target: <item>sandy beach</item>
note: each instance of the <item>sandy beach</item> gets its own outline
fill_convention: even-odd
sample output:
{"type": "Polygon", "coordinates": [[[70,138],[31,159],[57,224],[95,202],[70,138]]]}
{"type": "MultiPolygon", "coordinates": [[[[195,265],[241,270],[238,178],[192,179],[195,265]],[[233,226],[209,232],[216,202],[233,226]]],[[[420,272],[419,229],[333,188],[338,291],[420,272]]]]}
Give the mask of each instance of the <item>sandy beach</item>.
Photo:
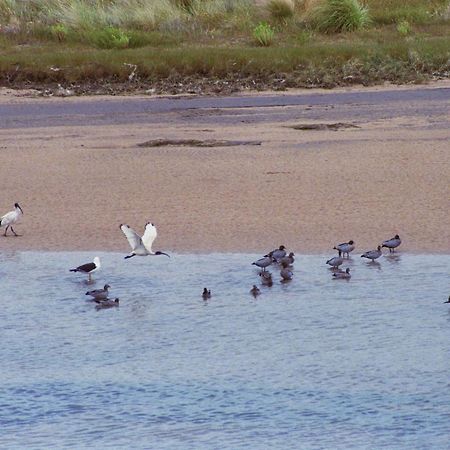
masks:
{"type": "MultiPolygon", "coordinates": [[[[0,249],[5,250],[99,250],[128,252],[129,247],[118,226],[125,222],[140,232],[148,220],[159,227],[155,249],[177,252],[265,252],[281,244],[298,253],[330,252],[334,244],[353,239],[357,244],[357,251],[365,251],[398,233],[403,239],[402,251],[449,253],[450,94],[447,84],[442,86],[439,104],[425,95],[387,102],[353,101],[336,104],[331,97],[339,94],[334,91],[317,93],[319,104],[312,100],[284,105],[171,108],[155,112],[139,113],[138,120],[125,120],[129,113],[114,109],[118,103],[138,102],[137,97],[47,99],[19,98],[13,92],[0,95],[1,120],[15,116],[0,128],[0,215],[10,210],[18,201],[26,214],[16,228],[22,237],[0,237],[0,249]],[[41,105],[93,104],[114,102],[110,115],[118,119],[107,121],[105,113],[80,116],[49,114],[46,124],[30,124],[26,116],[13,109],[18,106],[37,108],[41,105]],[[153,139],[176,139],[260,141],[260,145],[243,145],[211,147],[175,146],[142,147],[138,145],[153,139]],[[297,125],[343,123],[347,126],[338,129],[298,130],[297,125]]],[[[284,98],[303,93],[279,94],[284,98]]],[[[158,102],[147,97],[140,102],[158,102]]],[[[303,95],[314,96],[310,90],[303,95]]]]}

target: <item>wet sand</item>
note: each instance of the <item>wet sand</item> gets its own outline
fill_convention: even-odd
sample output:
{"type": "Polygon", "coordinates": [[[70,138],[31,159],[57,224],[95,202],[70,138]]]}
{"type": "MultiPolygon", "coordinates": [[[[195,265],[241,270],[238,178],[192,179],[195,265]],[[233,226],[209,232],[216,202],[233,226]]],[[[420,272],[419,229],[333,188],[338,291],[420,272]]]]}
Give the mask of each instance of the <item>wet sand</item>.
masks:
{"type": "MultiPolygon", "coordinates": [[[[282,243],[297,253],[330,252],[333,245],[351,239],[357,242],[357,252],[372,249],[380,242],[398,233],[404,241],[402,250],[412,252],[450,252],[449,212],[450,122],[450,90],[447,84],[428,95],[426,87],[401,91],[412,93],[398,99],[390,96],[395,90],[363,90],[360,96],[336,102],[340,91],[279,94],[281,99],[299,99],[280,103],[275,100],[263,105],[242,105],[232,99],[224,106],[213,106],[223,100],[210,98],[209,104],[189,104],[171,107],[169,100],[131,97],[46,99],[20,98],[7,94],[0,95],[0,106],[3,110],[0,120],[0,214],[7,212],[17,200],[26,214],[16,228],[22,237],[0,237],[0,250],[110,250],[128,252],[129,247],[119,228],[119,223],[126,223],[140,232],[147,221],[153,221],[159,229],[155,249],[182,252],[264,252],[282,243]],[[180,139],[261,141],[261,145],[202,148],[184,146],[145,148],[137,145],[152,139],[180,139]],[[340,122],[357,126],[337,130],[294,130],[293,125],[340,122]],[[92,109],[92,114],[45,110],[50,105],[69,106],[77,104],[92,109]],[[154,105],[156,109],[133,111],[132,105],[154,105]],[[157,102],[166,102],[169,107],[159,108],[157,102]],[[28,107],[37,109],[35,113],[25,114],[28,107]]],[[[246,96],[257,100],[267,94],[246,96]]]]}

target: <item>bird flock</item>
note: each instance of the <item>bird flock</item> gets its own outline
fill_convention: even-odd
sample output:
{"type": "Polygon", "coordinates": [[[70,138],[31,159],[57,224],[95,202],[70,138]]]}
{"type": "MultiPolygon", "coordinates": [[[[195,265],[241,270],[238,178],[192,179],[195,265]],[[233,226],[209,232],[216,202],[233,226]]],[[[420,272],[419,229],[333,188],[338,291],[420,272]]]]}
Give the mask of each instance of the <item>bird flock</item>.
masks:
{"type": "MultiPolygon", "coordinates": [[[[279,246],[251,264],[259,268],[258,274],[260,278],[261,285],[269,287],[273,286],[273,277],[268,267],[278,267],[281,283],[288,283],[294,278],[293,266],[295,261],[295,254],[287,251],[284,245],[279,246]]],[[[129,259],[135,256],[158,256],[162,255],[170,257],[167,253],[160,251],[153,251],[152,247],[157,235],[156,225],[147,221],[142,237],[138,234],[127,224],[121,224],[120,229],[126,237],[131,248],[131,253],[123,258],[129,259]]],[[[356,248],[354,240],[350,240],[332,247],[338,251],[338,255],[331,258],[326,261],[332,271],[332,279],[341,279],[349,281],[351,279],[350,268],[340,268],[344,263],[350,260],[350,255],[356,248]]],[[[97,304],[97,308],[107,308],[119,305],[119,298],[109,298],[110,284],[105,284],[103,288],[88,291],[84,294],[89,297],[97,304]]],[[[386,248],[393,254],[402,241],[398,234],[384,242],[375,249],[364,252],[360,257],[368,259],[373,263],[382,256],[382,248],[386,248]]],[[[21,236],[12,228],[21,218],[24,213],[19,204],[15,202],[14,209],[0,217],[0,228],[5,228],[4,236],[6,236],[9,228],[14,236],[21,236]]],[[[92,274],[101,268],[100,258],[96,256],[92,261],[71,269],[70,272],[88,274],[88,283],[92,282],[92,274]]],[[[211,290],[205,287],[201,295],[204,301],[209,300],[212,296],[211,290]]],[[[261,290],[255,283],[249,292],[255,298],[261,294],[261,290]]]]}

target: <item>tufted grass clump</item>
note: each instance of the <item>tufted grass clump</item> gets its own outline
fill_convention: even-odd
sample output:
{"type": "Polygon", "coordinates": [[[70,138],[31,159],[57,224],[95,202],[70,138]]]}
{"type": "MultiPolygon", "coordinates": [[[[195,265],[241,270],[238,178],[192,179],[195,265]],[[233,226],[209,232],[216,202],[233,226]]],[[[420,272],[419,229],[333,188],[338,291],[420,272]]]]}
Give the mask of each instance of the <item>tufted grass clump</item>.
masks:
{"type": "Polygon", "coordinates": [[[314,7],[311,13],[311,19],[315,27],[320,31],[326,33],[333,33],[359,30],[365,28],[370,22],[369,13],[368,9],[356,0],[323,0],[314,7]]]}
{"type": "Polygon", "coordinates": [[[294,16],[295,10],[295,4],[293,0],[270,0],[267,5],[267,8],[272,18],[278,21],[282,22],[286,22],[294,16]]]}
{"type": "Polygon", "coordinates": [[[253,29],[253,36],[258,45],[266,47],[272,45],[275,36],[275,32],[271,25],[265,22],[261,22],[253,29]]]}
{"type": "Polygon", "coordinates": [[[90,30],[86,33],[87,41],[95,47],[102,49],[121,49],[128,48],[130,43],[130,37],[123,31],[119,29],[112,27],[106,27],[99,30],[90,30]]]}
{"type": "Polygon", "coordinates": [[[399,34],[403,36],[406,36],[411,33],[411,26],[409,22],[405,20],[402,20],[397,24],[396,29],[399,34]]]}

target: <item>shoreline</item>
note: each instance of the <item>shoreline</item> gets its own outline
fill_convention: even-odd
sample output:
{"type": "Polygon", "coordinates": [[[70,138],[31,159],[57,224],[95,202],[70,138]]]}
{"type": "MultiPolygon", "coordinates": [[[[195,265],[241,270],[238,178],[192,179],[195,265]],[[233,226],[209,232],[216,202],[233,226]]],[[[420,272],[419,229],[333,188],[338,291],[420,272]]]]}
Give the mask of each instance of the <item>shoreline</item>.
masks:
{"type": "Polygon", "coordinates": [[[0,251],[106,251],[129,252],[128,244],[118,227],[125,222],[140,233],[148,220],[159,227],[154,249],[196,254],[217,253],[266,252],[283,244],[300,254],[334,254],[333,245],[353,239],[362,253],[396,234],[402,236],[402,252],[444,254],[450,253],[450,237],[448,227],[448,179],[450,131],[448,82],[439,89],[434,86],[381,89],[349,89],[279,93],[257,93],[227,97],[161,98],[131,96],[103,98],[74,97],[55,100],[16,97],[11,101],[0,100],[0,120],[0,177],[2,188],[1,215],[12,209],[14,202],[20,202],[25,214],[16,230],[22,237],[5,239],[0,235],[0,251]],[[242,145],[223,147],[202,147],[175,145],[151,148],[138,145],[153,139],[261,141],[261,145],[242,145]],[[346,123],[352,127],[333,130],[299,131],[293,127],[299,123],[312,124],[346,123]]]}

